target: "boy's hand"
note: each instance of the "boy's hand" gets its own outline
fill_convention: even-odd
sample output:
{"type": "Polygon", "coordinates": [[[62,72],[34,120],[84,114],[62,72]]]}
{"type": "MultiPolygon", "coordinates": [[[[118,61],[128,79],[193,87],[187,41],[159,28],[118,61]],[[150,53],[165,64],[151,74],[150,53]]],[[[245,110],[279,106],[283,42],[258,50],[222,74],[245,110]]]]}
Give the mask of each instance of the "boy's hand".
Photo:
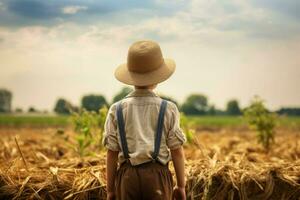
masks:
{"type": "Polygon", "coordinates": [[[186,196],[185,189],[184,187],[176,187],[173,192],[173,199],[178,200],[186,200],[186,196]]]}
{"type": "Polygon", "coordinates": [[[116,196],[114,192],[110,192],[108,193],[107,194],[107,200],[115,200],[116,198],[116,196]]]}

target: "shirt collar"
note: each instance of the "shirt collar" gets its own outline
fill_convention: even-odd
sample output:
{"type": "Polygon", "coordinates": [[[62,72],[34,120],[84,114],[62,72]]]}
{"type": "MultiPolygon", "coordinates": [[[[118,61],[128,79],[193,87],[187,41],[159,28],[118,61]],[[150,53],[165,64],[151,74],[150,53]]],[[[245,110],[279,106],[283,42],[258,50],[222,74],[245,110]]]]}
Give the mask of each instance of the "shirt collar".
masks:
{"type": "Polygon", "coordinates": [[[128,94],[126,97],[158,97],[158,95],[154,92],[152,90],[146,89],[135,89],[135,90],[128,94]]]}

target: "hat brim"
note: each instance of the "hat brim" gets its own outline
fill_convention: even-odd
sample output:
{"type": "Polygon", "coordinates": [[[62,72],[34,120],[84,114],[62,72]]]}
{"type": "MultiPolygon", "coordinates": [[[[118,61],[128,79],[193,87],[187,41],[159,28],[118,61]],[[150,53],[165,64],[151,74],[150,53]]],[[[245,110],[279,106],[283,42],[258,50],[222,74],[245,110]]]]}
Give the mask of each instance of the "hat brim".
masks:
{"type": "Polygon", "coordinates": [[[174,73],[176,66],[175,62],[171,59],[164,59],[164,62],[157,70],[146,73],[142,73],[130,72],[127,67],[127,63],[121,65],[117,67],[114,74],[117,80],[121,82],[129,85],[142,86],[152,85],[160,83],[166,80],[174,73]]]}

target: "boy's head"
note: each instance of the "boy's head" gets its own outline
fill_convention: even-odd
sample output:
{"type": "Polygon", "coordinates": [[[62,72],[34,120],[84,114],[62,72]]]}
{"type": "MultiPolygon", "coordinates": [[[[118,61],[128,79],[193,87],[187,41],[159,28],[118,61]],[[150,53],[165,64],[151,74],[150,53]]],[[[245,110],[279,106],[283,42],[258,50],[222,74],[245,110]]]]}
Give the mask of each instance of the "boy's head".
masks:
{"type": "Polygon", "coordinates": [[[124,83],[129,85],[133,85],[137,88],[142,88],[151,89],[155,88],[157,84],[164,81],[170,77],[174,72],[176,67],[175,62],[171,59],[164,59],[160,48],[158,44],[153,41],[146,40],[142,41],[139,41],[132,44],[128,51],[127,63],[121,65],[116,69],[115,73],[115,77],[120,81],[124,83]]]}

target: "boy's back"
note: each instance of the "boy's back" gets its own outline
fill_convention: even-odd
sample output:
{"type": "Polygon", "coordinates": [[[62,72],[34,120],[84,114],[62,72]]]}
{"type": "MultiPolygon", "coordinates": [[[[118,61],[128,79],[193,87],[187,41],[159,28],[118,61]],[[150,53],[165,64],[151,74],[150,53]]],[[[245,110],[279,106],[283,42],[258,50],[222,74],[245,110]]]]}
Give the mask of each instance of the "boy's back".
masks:
{"type": "MultiPolygon", "coordinates": [[[[129,94],[128,96],[121,101],[125,126],[126,138],[130,157],[129,160],[132,165],[138,165],[152,160],[151,156],[154,150],[154,144],[158,122],[159,111],[162,101],[162,99],[150,90],[144,89],[137,89],[129,94]]],[[[163,164],[167,164],[171,159],[170,153],[169,149],[173,149],[183,144],[186,139],[179,126],[179,113],[175,104],[171,102],[168,102],[164,118],[164,122],[160,149],[158,157],[158,161],[163,164]]],[[[121,141],[120,136],[118,133],[116,111],[116,105],[121,102],[117,102],[111,106],[107,120],[108,127],[106,127],[105,134],[104,144],[108,149],[120,151],[119,162],[122,163],[126,160],[121,150],[121,141]]]]}

